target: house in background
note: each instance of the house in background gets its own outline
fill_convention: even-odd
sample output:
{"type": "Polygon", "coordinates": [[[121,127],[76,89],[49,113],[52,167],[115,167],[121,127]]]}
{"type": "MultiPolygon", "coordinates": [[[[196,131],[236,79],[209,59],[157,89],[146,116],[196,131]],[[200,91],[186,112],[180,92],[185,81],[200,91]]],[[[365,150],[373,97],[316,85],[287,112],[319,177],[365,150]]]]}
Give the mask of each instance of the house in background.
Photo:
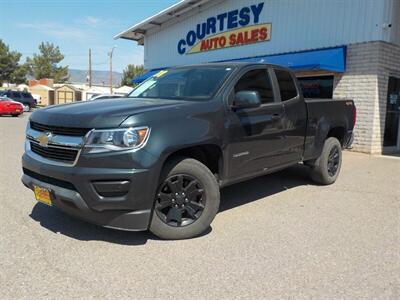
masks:
{"type": "Polygon", "coordinates": [[[109,87],[99,86],[93,86],[91,87],[89,89],[89,87],[85,90],[83,91],[83,95],[82,99],[87,100],[91,99],[93,97],[97,96],[101,94],[108,94],[110,90],[110,88],[109,87]]]}
{"type": "Polygon", "coordinates": [[[55,88],[55,103],[53,104],[62,104],[69,103],[82,100],[82,91],[72,85],[66,84],[64,84],[60,86],[55,88]]]}
{"type": "Polygon", "coordinates": [[[54,79],[44,78],[43,79],[37,80],[29,80],[29,85],[28,90],[41,106],[53,105],[54,103],[54,79]]]}
{"type": "Polygon", "coordinates": [[[54,89],[48,86],[39,84],[29,88],[29,91],[36,100],[38,100],[38,104],[42,106],[54,105],[54,89]]]}
{"type": "Polygon", "coordinates": [[[128,86],[122,86],[118,88],[115,88],[114,90],[114,94],[121,95],[126,95],[130,93],[133,89],[132,87],[128,86]]]}

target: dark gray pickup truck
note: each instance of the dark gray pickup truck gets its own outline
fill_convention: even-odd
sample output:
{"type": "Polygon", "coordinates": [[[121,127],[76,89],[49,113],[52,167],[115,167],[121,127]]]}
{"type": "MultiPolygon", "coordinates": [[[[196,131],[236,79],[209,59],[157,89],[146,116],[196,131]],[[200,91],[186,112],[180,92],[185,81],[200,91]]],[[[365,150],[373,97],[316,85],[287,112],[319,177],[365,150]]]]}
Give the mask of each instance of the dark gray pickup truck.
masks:
{"type": "Polygon", "coordinates": [[[342,150],[351,144],[356,115],[354,103],[350,100],[305,100],[294,75],[290,70],[273,65],[241,63],[217,63],[192,66],[184,66],[161,71],[140,85],[126,98],[60,105],[38,110],[31,115],[26,132],[26,150],[22,159],[23,173],[22,182],[34,192],[37,200],[56,207],[76,217],[107,227],[128,230],[149,230],[161,238],[170,239],[189,238],[200,234],[207,229],[218,211],[220,200],[220,187],[279,170],[302,162],[310,167],[311,179],[320,184],[332,184],[339,174],[342,160],[342,150]]]}

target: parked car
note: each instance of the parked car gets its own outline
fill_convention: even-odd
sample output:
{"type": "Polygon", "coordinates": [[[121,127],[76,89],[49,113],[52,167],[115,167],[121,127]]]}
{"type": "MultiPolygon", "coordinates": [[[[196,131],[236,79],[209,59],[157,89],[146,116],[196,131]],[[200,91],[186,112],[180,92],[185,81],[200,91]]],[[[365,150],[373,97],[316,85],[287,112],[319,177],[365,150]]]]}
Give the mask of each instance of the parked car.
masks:
{"type": "Polygon", "coordinates": [[[14,101],[8,97],[0,96],[0,115],[10,115],[14,117],[18,117],[19,115],[23,114],[23,106],[21,103],[14,101]]]}
{"type": "Polygon", "coordinates": [[[24,108],[24,111],[30,111],[31,109],[36,107],[37,103],[36,101],[29,92],[14,91],[10,90],[5,90],[7,91],[0,91],[0,96],[5,96],[13,100],[22,104],[24,108]]]}
{"type": "Polygon", "coordinates": [[[34,192],[37,200],[56,207],[72,215],[107,227],[128,230],[148,230],[161,238],[170,239],[190,238],[200,234],[208,228],[219,208],[221,187],[277,171],[302,162],[311,168],[311,178],[318,184],[328,185],[336,181],[342,165],[342,149],[351,145],[356,113],[354,103],[350,100],[304,99],[297,80],[289,69],[267,64],[243,63],[216,63],[203,65],[176,67],[157,74],[140,85],[126,98],[93,102],[82,102],[59,107],[49,107],[33,113],[27,128],[25,152],[22,159],[23,173],[22,182],[34,192]]]}
{"type": "Polygon", "coordinates": [[[123,97],[123,95],[111,94],[110,94],[102,94],[92,97],[89,99],[90,101],[95,100],[112,99],[121,98],[123,97]]]}

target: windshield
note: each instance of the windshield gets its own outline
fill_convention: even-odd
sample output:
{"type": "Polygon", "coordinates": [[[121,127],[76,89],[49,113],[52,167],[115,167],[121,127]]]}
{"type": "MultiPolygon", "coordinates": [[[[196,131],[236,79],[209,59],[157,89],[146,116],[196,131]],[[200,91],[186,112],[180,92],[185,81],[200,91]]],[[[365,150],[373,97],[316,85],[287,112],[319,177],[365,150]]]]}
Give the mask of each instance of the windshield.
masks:
{"type": "Polygon", "coordinates": [[[128,96],[134,98],[158,98],[178,100],[206,100],[212,98],[218,90],[232,69],[232,68],[224,66],[209,66],[205,67],[199,67],[195,68],[191,67],[166,70],[161,71],[145,81],[133,90],[128,96]]]}

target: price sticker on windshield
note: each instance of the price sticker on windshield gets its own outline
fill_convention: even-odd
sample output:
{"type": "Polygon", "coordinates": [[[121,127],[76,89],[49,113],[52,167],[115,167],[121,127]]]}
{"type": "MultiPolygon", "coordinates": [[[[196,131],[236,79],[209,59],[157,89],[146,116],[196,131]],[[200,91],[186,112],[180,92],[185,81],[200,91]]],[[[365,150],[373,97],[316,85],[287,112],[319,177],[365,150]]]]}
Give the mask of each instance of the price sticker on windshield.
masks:
{"type": "Polygon", "coordinates": [[[159,78],[163,76],[167,73],[169,72],[166,70],[162,70],[160,71],[156,74],[155,73],[154,77],[159,78]]]}

